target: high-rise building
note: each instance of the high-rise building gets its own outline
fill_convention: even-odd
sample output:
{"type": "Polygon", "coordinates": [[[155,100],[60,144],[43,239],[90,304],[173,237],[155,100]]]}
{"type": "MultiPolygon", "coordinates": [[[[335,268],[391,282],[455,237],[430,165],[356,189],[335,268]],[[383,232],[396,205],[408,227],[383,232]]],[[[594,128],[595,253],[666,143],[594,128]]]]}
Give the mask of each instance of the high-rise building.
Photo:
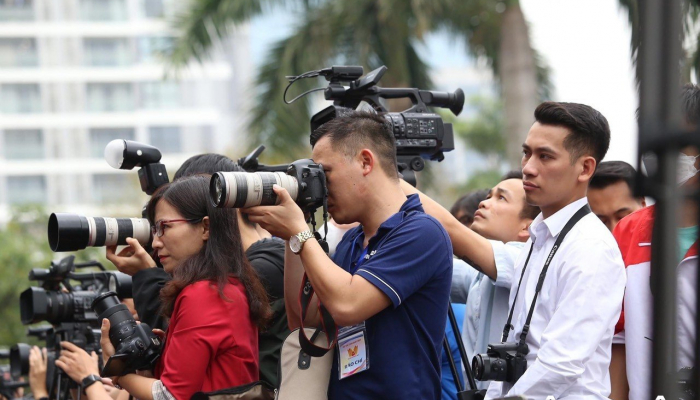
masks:
{"type": "Polygon", "coordinates": [[[0,226],[9,219],[11,205],[34,203],[44,204],[50,211],[133,213],[133,205],[145,201],[146,197],[140,192],[136,171],[120,171],[110,168],[103,159],[104,146],[113,139],[130,139],[151,144],[162,150],[164,163],[174,171],[189,155],[210,151],[223,152],[245,141],[244,122],[251,71],[247,27],[240,28],[225,42],[217,44],[209,59],[173,73],[158,55],[172,42],[171,20],[183,2],[172,0],[0,0],[0,226]]]}

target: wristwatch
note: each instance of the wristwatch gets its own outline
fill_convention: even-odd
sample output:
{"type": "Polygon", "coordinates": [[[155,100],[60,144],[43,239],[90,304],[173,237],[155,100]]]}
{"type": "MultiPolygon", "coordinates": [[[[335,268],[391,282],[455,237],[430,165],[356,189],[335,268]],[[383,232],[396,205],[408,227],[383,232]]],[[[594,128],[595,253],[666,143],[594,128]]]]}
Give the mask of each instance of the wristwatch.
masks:
{"type": "Polygon", "coordinates": [[[88,387],[97,382],[101,382],[101,378],[99,375],[91,374],[90,374],[82,380],[82,390],[85,391],[88,387]]]}
{"type": "Polygon", "coordinates": [[[294,254],[299,254],[303,247],[304,242],[314,237],[313,233],[309,229],[292,236],[289,240],[289,246],[291,250],[294,254]]]}

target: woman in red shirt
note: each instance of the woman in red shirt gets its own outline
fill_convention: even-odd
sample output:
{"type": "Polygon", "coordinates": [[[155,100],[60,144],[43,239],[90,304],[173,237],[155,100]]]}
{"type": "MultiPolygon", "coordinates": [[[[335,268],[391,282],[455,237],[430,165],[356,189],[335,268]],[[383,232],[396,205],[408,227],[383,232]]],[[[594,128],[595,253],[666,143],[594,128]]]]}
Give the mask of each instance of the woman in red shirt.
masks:
{"type": "MultiPolygon", "coordinates": [[[[154,379],[130,373],[118,378],[118,383],[132,395],[142,400],[159,399],[189,399],[196,391],[208,392],[258,381],[258,330],[268,318],[270,311],[265,290],[244,255],[234,209],[216,209],[209,198],[209,177],[195,176],[180,179],[159,189],[148,203],[148,217],[153,230],[153,247],[163,267],[174,278],[161,289],[164,315],[170,318],[162,355],[154,371],[154,379]]],[[[154,262],[136,240],[127,240],[133,250],[132,261],[146,262],[154,266],[154,262]]],[[[110,357],[114,351],[108,340],[103,340],[103,357],[110,357]]],[[[105,319],[102,326],[103,338],[108,337],[109,322],[105,319]]]]}

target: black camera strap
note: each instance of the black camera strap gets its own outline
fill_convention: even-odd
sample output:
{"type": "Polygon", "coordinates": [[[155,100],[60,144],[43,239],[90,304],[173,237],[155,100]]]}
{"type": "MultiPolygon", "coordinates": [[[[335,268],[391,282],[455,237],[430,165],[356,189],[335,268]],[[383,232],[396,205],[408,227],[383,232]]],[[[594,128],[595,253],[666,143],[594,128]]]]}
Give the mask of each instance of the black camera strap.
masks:
{"type": "MultiPolygon", "coordinates": [[[[568,232],[586,215],[591,212],[590,208],[587,203],[573,215],[559,234],[546,260],[543,268],[540,274],[535,293],[530,307],[529,312],[520,336],[520,344],[524,344],[530,327],[530,323],[532,318],[539,293],[542,288],[547,271],[552,260],[568,232]]],[[[512,319],[517,298],[528,263],[534,247],[534,243],[532,243],[524,266],[520,278],[513,303],[510,309],[508,319],[505,325],[501,341],[506,343],[510,329],[515,329],[512,325],[512,319]]]]}

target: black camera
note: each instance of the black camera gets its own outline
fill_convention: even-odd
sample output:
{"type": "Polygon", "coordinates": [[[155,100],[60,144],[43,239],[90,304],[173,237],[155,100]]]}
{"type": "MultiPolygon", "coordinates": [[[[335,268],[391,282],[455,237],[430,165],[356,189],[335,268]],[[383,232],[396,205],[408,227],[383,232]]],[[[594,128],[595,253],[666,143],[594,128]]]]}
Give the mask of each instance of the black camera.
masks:
{"type": "Polygon", "coordinates": [[[294,201],[305,211],[313,211],[322,205],[327,196],[327,190],[325,176],[322,166],[309,159],[302,159],[289,164],[285,172],[218,172],[212,176],[210,184],[210,195],[213,202],[217,207],[241,208],[262,205],[274,205],[280,202],[272,188],[276,184],[286,189],[294,201]]]}
{"type": "Polygon", "coordinates": [[[526,355],[530,352],[526,343],[499,343],[488,345],[486,354],[477,354],[472,361],[472,369],[476,378],[481,381],[498,381],[514,383],[524,374],[527,368],[527,364],[526,355]]]}
{"type": "Polygon", "coordinates": [[[120,272],[108,271],[98,262],[91,262],[79,264],[74,263],[75,257],[71,255],[57,262],[52,262],[50,269],[33,269],[29,274],[29,279],[42,282],[42,287],[31,287],[20,293],[20,312],[22,323],[26,325],[44,321],[54,324],[65,322],[77,322],[96,321],[97,317],[91,308],[91,304],[97,295],[110,289],[119,291],[121,298],[132,298],[131,277],[120,272]],[[76,268],[87,268],[98,267],[102,271],[79,273],[74,272],[76,268]],[[80,286],[71,286],[71,280],[80,282],[80,286]]]}
{"type": "Polygon", "coordinates": [[[119,302],[115,292],[107,292],[98,296],[92,304],[93,311],[99,315],[99,321],[106,317],[110,322],[109,340],[115,346],[115,354],[110,357],[101,372],[101,376],[121,376],[139,370],[152,369],[160,356],[162,343],[146,323],[137,324],[127,307],[119,302]]]}

